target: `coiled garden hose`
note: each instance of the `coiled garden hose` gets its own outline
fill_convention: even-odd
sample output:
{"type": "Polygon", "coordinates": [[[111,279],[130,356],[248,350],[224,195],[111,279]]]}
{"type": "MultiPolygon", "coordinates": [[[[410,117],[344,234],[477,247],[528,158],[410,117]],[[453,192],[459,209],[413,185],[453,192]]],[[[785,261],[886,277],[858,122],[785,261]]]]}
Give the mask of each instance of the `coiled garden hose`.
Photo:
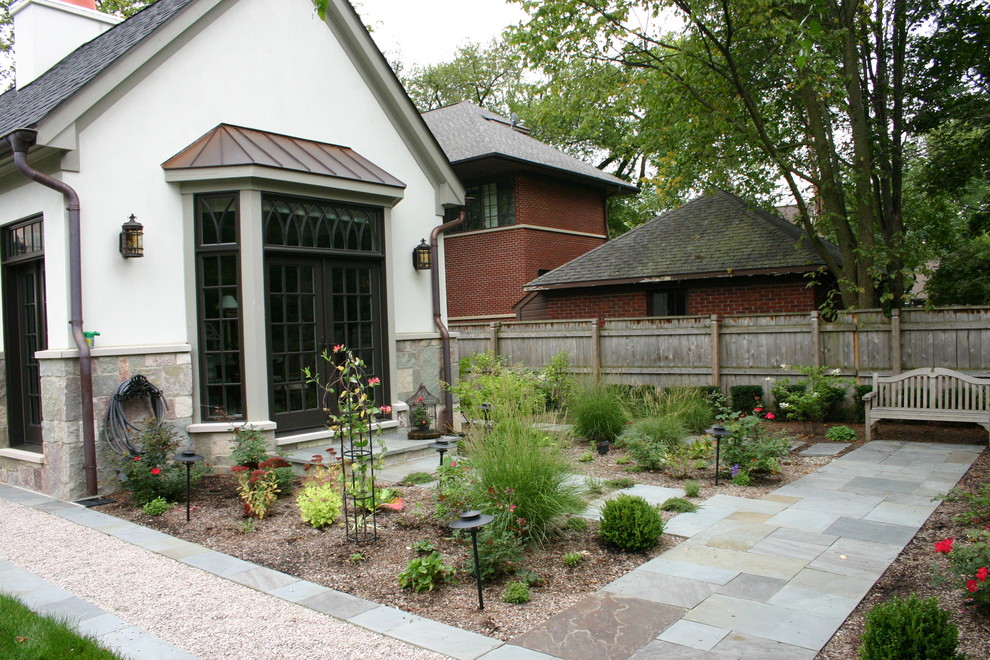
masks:
{"type": "Polygon", "coordinates": [[[167,407],[163,392],[155,386],[140,373],[121,383],[116,389],[107,409],[104,424],[104,436],[110,448],[118,455],[138,456],[141,452],[131,443],[131,431],[141,430],[127,420],[124,409],[124,402],[129,399],[147,396],[151,410],[155,417],[156,423],[161,423],[164,418],[167,407]]]}

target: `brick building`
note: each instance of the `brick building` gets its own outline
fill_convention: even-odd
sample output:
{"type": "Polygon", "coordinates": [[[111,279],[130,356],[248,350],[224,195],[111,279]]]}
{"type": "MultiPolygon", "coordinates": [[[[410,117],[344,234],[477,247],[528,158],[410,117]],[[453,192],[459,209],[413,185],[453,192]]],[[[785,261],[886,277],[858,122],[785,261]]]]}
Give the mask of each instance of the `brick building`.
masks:
{"type": "Polygon", "coordinates": [[[468,102],[461,103],[424,113],[424,118],[473,200],[468,207],[465,224],[444,236],[447,307],[450,322],[515,318],[513,307],[524,297],[523,286],[541,274],[562,265],[607,241],[606,201],[610,196],[637,193],[636,187],[530,137],[528,128],[468,102]]]}
{"type": "MultiPolygon", "coordinates": [[[[821,269],[824,264],[802,229],[767,211],[750,208],[742,199],[718,190],[663,215],[529,282],[524,288],[529,294],[514,307],[521,320],[731,314],[757,314],[812,311],[821,305],[832,287],[829,281],[809,287],[808,273],[821,269]]],[[[838,258],[837,248],[826,242],[825,247],[838,258]]]]}

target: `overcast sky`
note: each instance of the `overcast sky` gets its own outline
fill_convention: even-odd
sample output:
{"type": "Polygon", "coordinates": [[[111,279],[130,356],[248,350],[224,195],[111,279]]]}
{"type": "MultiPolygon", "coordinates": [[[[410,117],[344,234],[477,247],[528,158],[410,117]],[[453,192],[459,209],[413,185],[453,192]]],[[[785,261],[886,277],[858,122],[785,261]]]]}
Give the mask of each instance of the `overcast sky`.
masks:
{"type": "Polygon", "coordinates": [[[450,59],[458,47],[471,42],[486,44],[501,33],[505,26],[517,23],[526,16],[519,4],[508,3],[503,0],[351,0],[366,23],[373,28],[372,36],[390,61],[397,57],[405,66],[431,64],[450,59]]]}

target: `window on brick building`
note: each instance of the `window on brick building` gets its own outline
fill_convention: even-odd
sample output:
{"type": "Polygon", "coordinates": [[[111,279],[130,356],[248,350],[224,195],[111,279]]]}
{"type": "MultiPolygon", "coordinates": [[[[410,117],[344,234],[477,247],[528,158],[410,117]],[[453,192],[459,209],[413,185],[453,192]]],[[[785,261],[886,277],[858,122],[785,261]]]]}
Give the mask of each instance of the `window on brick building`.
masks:
{"type": "Polygon", "coordinates": [[[511,225],[515,224],[515,211],[514,188],[511,181],[500,181],[467,188],[465,196],[473,198],[467,209],[464,225],[453,231],[475,231],[511,225]]]}
{"type": "Polygon", "coordinates": [[[654,292],[650,299],[650,316],[679,316],[686,315],[686,296],[684,291],[667,291],[663,292],[654,292]]]}

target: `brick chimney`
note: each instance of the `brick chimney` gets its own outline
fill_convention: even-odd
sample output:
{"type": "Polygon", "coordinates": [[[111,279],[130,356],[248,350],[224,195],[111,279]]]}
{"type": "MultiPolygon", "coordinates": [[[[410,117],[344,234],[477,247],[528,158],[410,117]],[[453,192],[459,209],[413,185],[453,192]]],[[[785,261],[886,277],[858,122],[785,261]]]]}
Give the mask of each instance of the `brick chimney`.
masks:
{"type": "Polygon", "coordinates": [[[34,80],[74,50],[123,20],[114,16],[99,12],[96,8],[95,0],[21,0],[9,8],[14,24],[14,57],[17,88],[21,88],[34,80]]]}

